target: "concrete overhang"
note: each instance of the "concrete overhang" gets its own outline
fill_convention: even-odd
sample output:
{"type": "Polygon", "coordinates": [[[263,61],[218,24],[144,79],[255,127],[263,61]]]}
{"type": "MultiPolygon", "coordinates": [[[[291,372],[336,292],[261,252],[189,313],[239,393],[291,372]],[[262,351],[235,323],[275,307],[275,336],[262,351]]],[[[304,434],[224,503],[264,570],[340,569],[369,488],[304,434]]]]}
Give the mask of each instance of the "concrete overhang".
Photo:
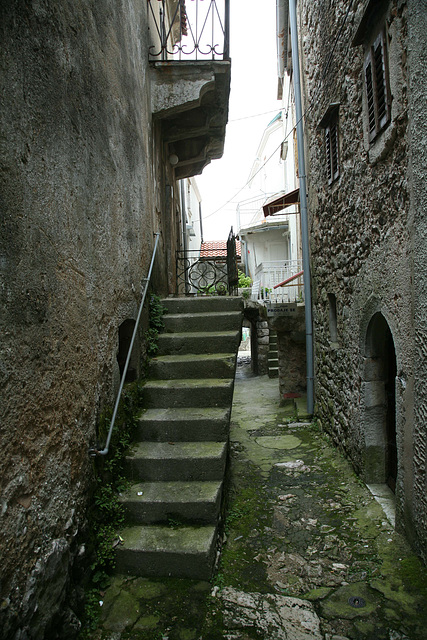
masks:
{"type": "Polygon", "coordinates": [[[163,140],[168,146],[169,155],[175,154],[178,160],[175,166],[175,178],[180,179],[200,174],[205,166],[213,159],[220,158],[223,153],[228,112],[231,70],[231,61],[171,61],[155,62],[150,64],[151,84],[151,106],[154,119],[161,122],[163,140]]]}
{"type": "Polygon", "coordinates": [[[239,230],[239,235],[243,238],[250,235],[260,233],[264,233],[270,231],[289,231],[289,220],[278,221],[276,220],[271,223],[266,221],[261,224],[249,226],[239,230]]]}

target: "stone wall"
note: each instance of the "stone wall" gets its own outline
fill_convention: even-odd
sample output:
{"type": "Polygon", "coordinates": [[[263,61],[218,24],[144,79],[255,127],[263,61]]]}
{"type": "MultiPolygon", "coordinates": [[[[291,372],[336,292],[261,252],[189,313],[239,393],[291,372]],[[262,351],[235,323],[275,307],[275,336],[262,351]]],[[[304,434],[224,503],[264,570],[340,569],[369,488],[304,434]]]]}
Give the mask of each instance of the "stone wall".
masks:
{"type": "Polygon", "coordinates": [[[93,471],[87,449],[95,443],[97,417],[107,404],[111,404],[118,385],[118,328],[124,320],[136,317],[142,279],[146,276],[154,242],[153,231],[163,231],[154,279],[157,293],[167,293],[174,281],[174,250],[179,227],[175,222],[165,225],[175,208],[172,176],[167,175],[158,132],[152,132],[146,34],[146,3],[103,0],[93,3],[16,0],[0,4],[1,149],[0,160],[1,225],[0,229],[1,327],[0,380],[2,399],[0,408],[2,503],[0,628],[4,639],[55,637],[49,630],[50,621],[62,605],[68,581],[68,569],[79,550],[78,535],[83,526],[93,471]]]}
{"type": "Polygon", "coordinates": [[[269,336],[269,330],[267,321],[262,314],[258,318],[256,322],[257,349],[258,359],[258,375],[267,375],[268,371],[269,336]]]}
{"type": "Polygon", "coordinates": [[[426,482],[427,460],[427,437],[426,433],[427,415],[427,248],[427,192],[426,185],[427,139],[426,101],[427,89],[427,48],[426,44],[427,24],[427,1],[408,0],[408,66],[409,70],[408,105],[410,154],[409,161],[409,172],[411,203],[410,212],[414,220],[413,248],[414,252],[414,313],[415,325],[414,376],[414,431],[412,447],[414,457],[413,478],[414,501],[411,500],[412,488],[410,484],[406,489],[405,511],[402,516],[414,522],[415,543],[427,559],[427,489],[426,482]]]}
{"type": "MultiPolygon", "coordinates": [[[[307,145],[310,232],[315,335],[316,413],[323,425],[351,458],[356,469],[365,477],[367,469],[368,427],[367,364],[373,351],[368,343],[374,317],[382,317],[390,330],[396,355],[395,407],[398,468],[396,492],[398,515],[397,522],[421,552],[426,553],[425,442],[425,331],[421,318],[425,316],[426,293],[425,282],[426,247],[425,238],[425,187],[422,183],[421,163],[425,166],[425,93],[425,2],[421,3],[410,18],[407,3],[397,0],[378,4],[385,12],[367,24],[375,30],[377,20],[386,26],[391,97],[391,122],[371,143],[367,133],[367,107],[363,83],[364,45],[351,46],[367,2],[353,3],[303,0],[299,5],[300,53],[304,79],[304,103],[307,145]],[[339,154],[340,176],[328,185],[325,155],[325,131],[320,124],[330,105],[339,103],[339,154]],[[420,138],[422,153],[418,156],[420,138]]],[[[385,411],[385,401],[376,398],[378,411],[385,411]]]]}
{"type": "Polygon", "coordinates": [[[285,315],[269,319],[270,327],[277,332],[279,368],[279,386],[281,400],[287,394],[302,393],[306,393],[307,385],[306,358],[305,315],[304,313],[305,306],[299,306],[296,315],[291,317],[285,315]]]}

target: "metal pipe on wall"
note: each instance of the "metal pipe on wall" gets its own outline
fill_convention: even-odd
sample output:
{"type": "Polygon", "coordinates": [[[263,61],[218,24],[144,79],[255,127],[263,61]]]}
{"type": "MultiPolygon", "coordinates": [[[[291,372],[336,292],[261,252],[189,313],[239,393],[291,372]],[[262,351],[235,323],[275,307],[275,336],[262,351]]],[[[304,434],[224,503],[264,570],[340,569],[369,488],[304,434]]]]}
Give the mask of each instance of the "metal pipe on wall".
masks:
{"type": "Polygon", "coordinates": [[[314,366],[313,333],[311,290],[311,278],[309,248],[307,194],[304,143],[303,118],[302,109],[298,41],[296,0],[289,0],[289,15],[291,35],[293,79],[295,99],[298,160],[300,191],[301,230],[302,238],[304,280],[305,312],[306,344],[307,378],[307,412],[313,415],[314,407],[314,366]]]}

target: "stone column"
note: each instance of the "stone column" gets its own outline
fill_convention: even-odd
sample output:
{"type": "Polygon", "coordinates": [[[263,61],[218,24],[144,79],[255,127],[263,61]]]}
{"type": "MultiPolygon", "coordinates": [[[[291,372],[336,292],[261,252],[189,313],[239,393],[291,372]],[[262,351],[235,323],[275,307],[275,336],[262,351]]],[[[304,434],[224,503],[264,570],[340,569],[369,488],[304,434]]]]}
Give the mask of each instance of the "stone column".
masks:
{"type": "Polygon", "coordinates": [[[268,363],[269,341],[269,333],[268,322],[260,318],[257,320],[256,327],[257,332],[258,354],[258,375],[266,375],[268,372],[268,363]]]}

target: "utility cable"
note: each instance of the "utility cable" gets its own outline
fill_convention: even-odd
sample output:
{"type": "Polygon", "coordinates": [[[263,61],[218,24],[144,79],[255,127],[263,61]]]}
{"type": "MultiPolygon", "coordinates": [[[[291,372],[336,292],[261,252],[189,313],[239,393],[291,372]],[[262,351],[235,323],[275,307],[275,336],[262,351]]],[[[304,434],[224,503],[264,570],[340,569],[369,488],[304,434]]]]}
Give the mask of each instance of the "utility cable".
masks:
{"type": "Polygon", "coordinates": [[[253,118],[274,113],[278,113],[281,109],[279,108],[277,109],[271,110],[260,113],[250,115],[241,117],[239,118],[232,119],[228,121],[228,124],[236,122],[253,118]]]}
{"type": "MultiPolygon", "coordinates": [[[[233,196],[217,209],[203,218],[205,220],[213,216],[225,207],[237,197],[248,185],[253,179],[266,165],[282,146],[300,121],[305,119],[308,114],[314,107],[317,103],[315,99],[317,95],[316,93],[306,110],[304,112],[299,120],[281,142],[279,145],[267,159],[251,177],[233,196]]],[[[340,28],[335,39],[323,71],[321,77],[322,81],[324,79],[329,69],[335,50],[342,35],[348,16],[353,5],[354,0],[350,0],[347,10],[340,28]]],[[[289,105],[290,85],[289,83],[288,96],[288,103],[289,105]]],[[[319,88],[317,92],[321,92],[319,88]]]]}

